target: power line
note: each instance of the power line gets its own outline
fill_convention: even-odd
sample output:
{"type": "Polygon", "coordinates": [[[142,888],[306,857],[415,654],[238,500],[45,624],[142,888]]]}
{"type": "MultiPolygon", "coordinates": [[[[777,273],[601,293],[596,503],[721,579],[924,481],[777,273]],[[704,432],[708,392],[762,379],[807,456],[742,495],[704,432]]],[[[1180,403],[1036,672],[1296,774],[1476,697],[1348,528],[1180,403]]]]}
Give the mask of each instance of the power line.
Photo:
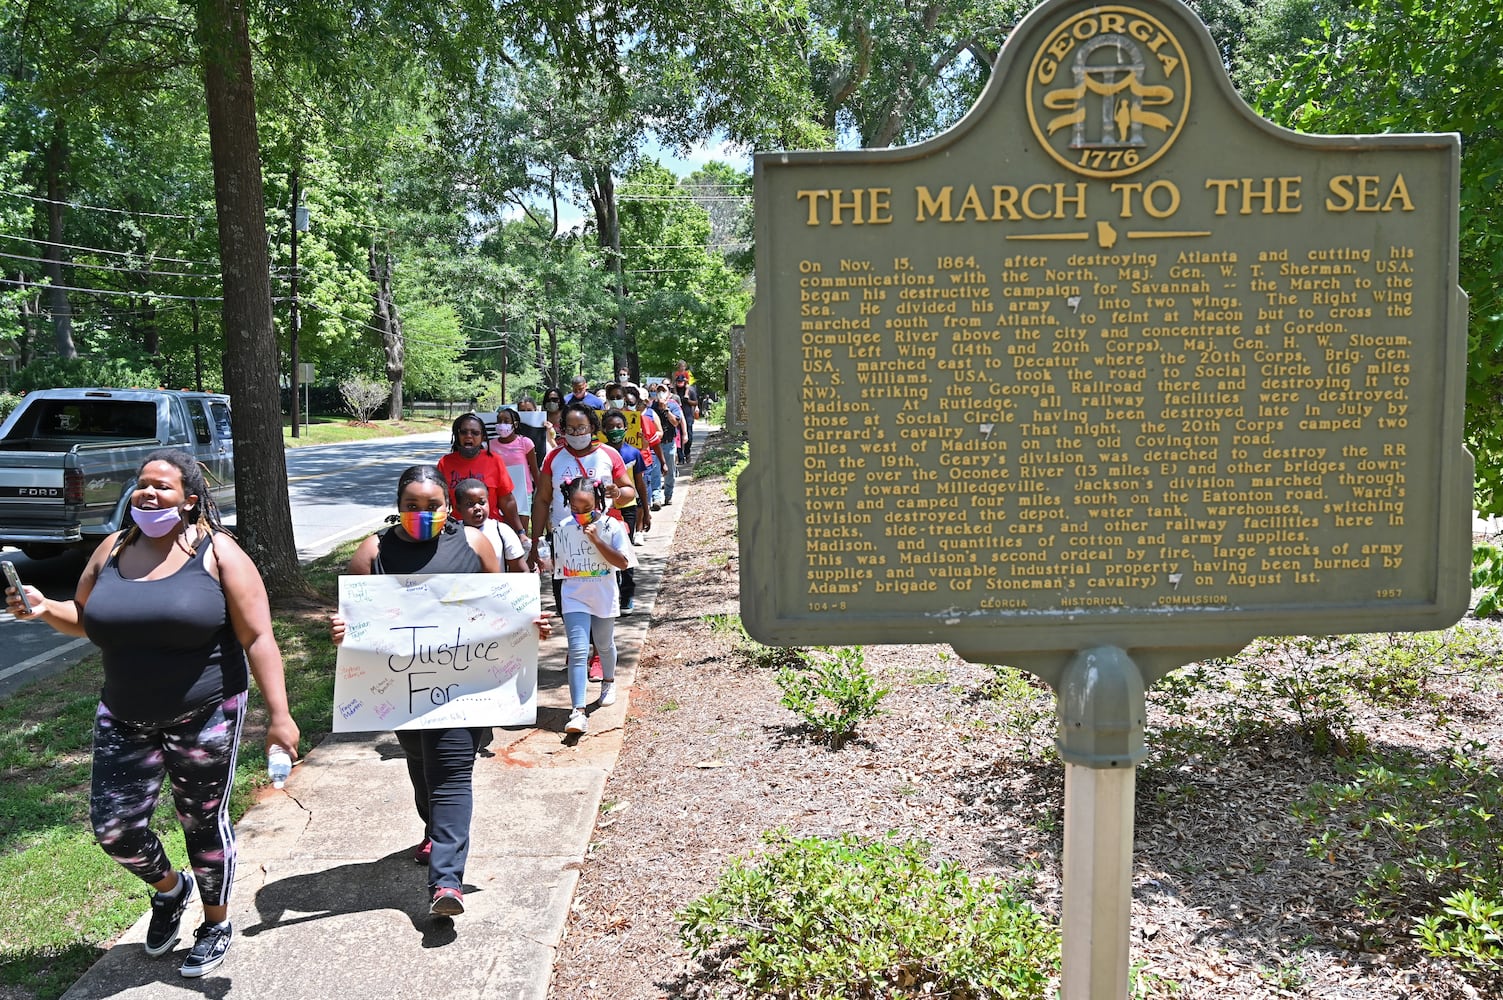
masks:
{"type": "Polygon", "coordinates": [[[10,191],[0,190],[0,195],[41,203],[63,205],[76,209],[133,216],[202,221],[208,217],[203,215],[195,216],[155,212],[126,210],[90,205],[75,202],[51,199],[10,191]]]}
{"type": "Polygon", "coordinates": [[[202,301],[223,302],[223,296],[191,296],[152,292],[141,293],[37,282],[0,277],[0,283],[11,286],[42,289],[57,289],[65,291],[97,295],[127,297],[125,298],[163,299],[189,301],[202,301]]]}
{"type": "Polygon", "coordinates": [[[0,238],[43,246],[50,246],[93,253],[126,257],[143,257],[147,259],[164,261],[175,263],[204,265],[218,269],[220,265],[217,261],[207,261],[176,257],[143,254],[135,251],[120,251],[51,241],[29,236],[24,236],[0,232],[0,238]]]}
{"type": "Polygon", "coordinates": [[[675,195],[671,194],[639,194],[621,193],[616,197],[621,201],[698,203],[703,201],[720,202],[731,202],[746,203],[753,199],[753,195],[730,195],[696,196],[684,194],[675,195]]]}
{"type": "Polygon", "coordinates": [[[222,280],[221,275],[208,275],[195,272],[153,271],[140,268],[120,267],[102,264],[82,263],[75,261],[60,261],[8,253],[0,250],[0,258],[4,258],[45,264],[52,263],[71,268],[93,269],[127,273],[156,277],[188,277],[212,280],[222,280]]]}
{"type": "MultiPolygon", "coordinates": [[[[304,308],[334,318],[340,319],[375,333],[384,333],[382,329],[368,321],[349,316],[313,303],[303,302],[304,308]]],[[[426,338],[416,337],[404,330],[403,340],[428,346],[441,348],[449,345],[426,338]]],[[[462,349],[466,352],[476,352],[484,350],[492,350],[502,346],[502,342],[498,341],[494,343],[478,345],[471,344],[462,349]]]]}

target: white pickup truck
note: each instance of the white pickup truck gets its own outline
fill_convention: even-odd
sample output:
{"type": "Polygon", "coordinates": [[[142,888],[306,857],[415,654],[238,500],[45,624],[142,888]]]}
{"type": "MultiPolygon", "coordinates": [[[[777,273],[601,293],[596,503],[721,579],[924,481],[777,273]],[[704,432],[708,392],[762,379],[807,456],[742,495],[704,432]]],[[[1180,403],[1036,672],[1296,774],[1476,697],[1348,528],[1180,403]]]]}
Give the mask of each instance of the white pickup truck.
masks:
{"type": "Polygon", "coordinates": [[[0,427],[0,545],[18,547],[30,558],[46,558],[76,545],[92,548],[110,533],[130,523],[126,509],[140,462],[154,449],[170,445],[194,455],[202,465],[216,501],[223,507],[233,503],[234,468],[230,400],[226,395],[183,391],[91,388],[41,390],[27,394],[0,427]]]}

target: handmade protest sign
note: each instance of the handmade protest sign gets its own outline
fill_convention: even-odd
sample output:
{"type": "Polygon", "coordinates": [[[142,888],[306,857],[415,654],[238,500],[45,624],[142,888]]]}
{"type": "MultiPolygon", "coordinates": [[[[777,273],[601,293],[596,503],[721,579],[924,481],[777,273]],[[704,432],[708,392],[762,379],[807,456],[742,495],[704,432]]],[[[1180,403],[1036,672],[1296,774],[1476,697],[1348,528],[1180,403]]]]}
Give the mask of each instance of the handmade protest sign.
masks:
{"type": "Polygon", "coordinates": [[[338,651],[334,698],[333,732],[353,732],[474,726],[535,725],[538,639],[534,621],[540,610],[538,578],[532,574],[347,575],[340,578],[339,608],[347,633],[338,651]]]}

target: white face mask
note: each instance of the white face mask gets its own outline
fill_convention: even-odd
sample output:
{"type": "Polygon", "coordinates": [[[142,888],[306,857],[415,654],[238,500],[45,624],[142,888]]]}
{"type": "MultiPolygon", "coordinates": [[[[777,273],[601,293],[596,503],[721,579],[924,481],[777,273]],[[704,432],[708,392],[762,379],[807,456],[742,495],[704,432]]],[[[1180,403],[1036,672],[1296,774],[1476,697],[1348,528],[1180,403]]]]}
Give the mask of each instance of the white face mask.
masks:
{"type": "Polygon", "coordinates": [[[666,391],[663,391],[658,394],[658,399],[665,402],[669,399],[670,393],[666,391]]]}
{"type": "Polygon", "coordinates": [[[608,407],[612,409],[621,409],[624,405],[622,399],[612,398],[607,401],[608,407]]]}
{"type": "Polygon", "coordinates": [[[578,451],[582,451],[589,447],[590,443],[594,440],[593,435],[589,433],[579,434],[570,434],[566,433],[564,436],[568,446],[578,451]]]}

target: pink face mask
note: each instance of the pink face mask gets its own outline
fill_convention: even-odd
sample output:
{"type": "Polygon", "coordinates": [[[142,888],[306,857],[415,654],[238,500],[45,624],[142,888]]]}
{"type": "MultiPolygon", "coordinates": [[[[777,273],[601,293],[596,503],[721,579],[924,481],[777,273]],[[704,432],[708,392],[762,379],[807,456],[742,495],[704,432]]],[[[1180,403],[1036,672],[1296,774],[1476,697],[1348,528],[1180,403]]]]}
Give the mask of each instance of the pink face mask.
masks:
{"type": "Polygon", "coordinates": [[[143,534],[153,538],[160,538],[172,532],[181,523],[182,517],[178,507],[171,507],[159,509],[143,509],[132,506],[130,510],[133,519],[143,534]]]}

